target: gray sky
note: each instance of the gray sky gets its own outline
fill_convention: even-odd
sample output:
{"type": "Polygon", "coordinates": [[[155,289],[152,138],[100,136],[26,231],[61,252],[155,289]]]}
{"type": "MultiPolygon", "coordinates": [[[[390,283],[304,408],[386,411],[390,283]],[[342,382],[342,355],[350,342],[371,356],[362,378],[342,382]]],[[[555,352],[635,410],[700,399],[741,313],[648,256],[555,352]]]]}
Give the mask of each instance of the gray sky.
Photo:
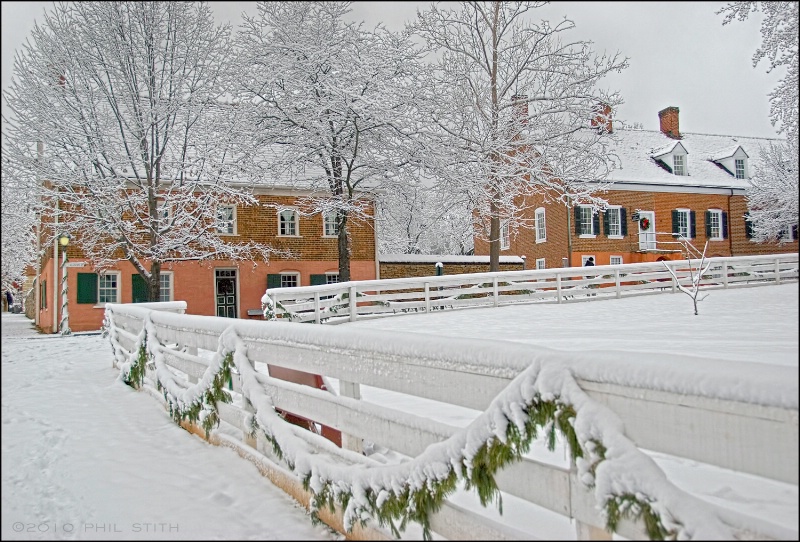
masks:
{"type": "MultiPolygon", "coordinates": [[[[607,77],[605,87],[620,90],[625,102],[614,115],[630,124],[638,122],[646,129],[658,129],[658,111],[671,105],[680,108],[680,130],[684,132],[762,137],[777,137],[769,121],[769,94],[785,71],[767,74],[764,62],[753,68],[751,58],[760,43],[760,13],[752,14],[747,21],[722,25],[723,16],[714,14],[727,2],[556,2],[533,12],[536,18],[554,22],[566,16],[575,22],[576,28],[566,33],[569,38],[592,41],[596,52],[618,52],[629,58],[630,67],[621,74],[607,77]]],[[[29,36],[35,19],[41,20],[45,9],[51,7],[53,2],[20,2],[3,0],[2,7],[2,89],[7,89],[12,77],[14,52],[29,36]]],[[[398,29],[414,17],[418,8],[424,9],[430,2],[354,2],[352,15],[355,20],[364,20],[369,27],[382,21],[389,29],[398,29]]],[[[209,2],[220,22],[240,23],[240,13],[256,14],[255,2],[209,2]]]]}

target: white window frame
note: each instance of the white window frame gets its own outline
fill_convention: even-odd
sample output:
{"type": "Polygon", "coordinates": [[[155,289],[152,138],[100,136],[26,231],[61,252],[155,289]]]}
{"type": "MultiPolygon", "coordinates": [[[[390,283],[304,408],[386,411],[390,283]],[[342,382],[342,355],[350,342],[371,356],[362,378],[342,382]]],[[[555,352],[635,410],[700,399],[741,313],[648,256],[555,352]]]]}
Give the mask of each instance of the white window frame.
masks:
{"type": "Polygon", "coordinates": [[[746,166],[744,158],[736,158],[734,161],[734,170],[735,178],[740,179],[746,179],[746,166]]]}
{"type": "Polygon", "coordinates": [[[619,255],[611,255],[610,258],[610,265],[621,265],[624,263],[623,258],[623,256],[619,255]],[[614,261],[617,260],[619,261],[614,261]]]}
{"type": "Polygon", "coordinates": [[[157,217],[159,220],[160,227],[165,227],[172,215],[172,210],[170,204],[164,200],[157,200],[157,217]]]}
{"type": "Polygon", "coordinates": [[[623,239],[624,237],[622,234],[622,221],[621,206],[610,206],[606,209],[609,211],[605,216],[609,218],[609,226],[608,228],[609,232],[608,239],[623,239]],[[617,215],[616,216],[617,222],[615,223],[610,219],[613,214],[617,215]],[[616,226],[617,230],[617,233],[613,233],[612,229],[612,225],[616,226]]]}
{"type": "Polygon", "coordinates": [[[281,282],[281,288],[288,287],[297,287],[301,285],[300,278],[300,272],[280,272],[281,282]],[[294,279],[295,284],[285,284],[285,279],[294,279]]]}
{"type": "Polygon", "coordinates": [[[330,238],[334,237],[338,237],[338,211],[330,211],[323,213],[323,237],[327,237],[330,238]],[[331,230],[334,233],[330,233],[331,230]]]}
{"type": "Polygon", "coordinates": [[[683,227],[679,224],[679,230],[678,235],[688,240],[692,240],[691,233],[691,210],[684,208],[679,208],[674,210],[684,216],[685,222],[685,232],[683,227]]]}
{"type": "Polygon", "coordinates": [[[338,284],[339,282],[339,273],[337,272],[327,272],[325,273],[326,277],[326,284],[338,284]]]}
{"type": "Polygon", "coordinates": [[[119,303],[121,298],[120,296],[121,284],[121,272],[117,271],[106,271],[108,272],[98,273],[97,289],[98,287],[97,295],[98,305],[103,305],[106,303],[119,303]],[[111,276],[115,277],[116,284],[112,287],[103,285],[104,279],[111,276]],[[103,291],[108,292],[113,291],[114,298],[113,300],[103,299],[103,291]]]}
{"type": "Polygon", "coordinates": [[[586,261],[591,257],[594,261],[595,266],[597,266],[597,258],[592,254],[581,255],[581,267],[585,266],[586,261]]]}
{"type": "Polygon", "coordinates": [[[164,272],[162,271],[159,276],[160,278],[160,288],[159,301],[163,302],[170,301],[174,301],[174,273],[170,271],[164,272]],[[165,286],[165,282],[167,282],[166,289],[165,286]],[[168,293],[165,296],[165,290],[168,293]]]}
{"type": "Polygon", "coordinates": [[[501,222],[500,227],[500,250],[508,250],[510,247],[510,221],[506,220],[501,222]]]}
{"type": "Polygon", "coordinates": [[[283,208],[278,211],[277,219],[278,217],[278,237],[299,237],[299,214],[295,208],[283,208]],[[283,213],[288,212],[293,213],[293,219],[291,223],[294,229],[294,233],[284,233],[284,224],[289,224],[289,221],[283,222],[283,213]]]}
{"type": "Polygon", "coordinates": [[[594,229],[594,215],[592,206],[584,205],[579,205],[578,207],[580,211],[579,215],[580,217],[581,225],[579,238],[596,238],[597,233],[594,229]],[[584,233],[585,230],[584,225],[586,225],[587,219],[588,216],[588,231],[591,233],[584,233]]]}
{"type": "Polygon", "coordinates": [[[679,176],[688,176],[688,171],[686,165],[686,155],[682,154],[673,154],[673,171],[674,175],[679,176]]]}
{"type": "Polygon", "coordinates": [[[237,209],[235,205],[218,205],[216,212],[216,223],[215,225],[217,233],[221,235],[237,235],[237,209]],[[220,212],[225,209],[229,209],[232,210],[231,214],[231,218],[224,219],[220,216],[220,212]]]}
{"type": "Polygon", "coordinates": [[[713,219],[710,226],[710,230],[711,234],[709,238],[711,240],[723,240],[722,234],[723,234],[723,221],[722,215],[723,211],[718,209],[708,209],[710,214],[717,217],[716,223],[717,235],[714,235],[714,224],[713,219]]]}
{"type": "Polygon", "coordinates": [[[545,208],[541,207],[535,210],[535,227],[536,243],[541,243],[546,242],[546,212],[545,208]]]}
{"type": "Polygon", "coordinates": [[[535,264],[536,262],[536,269],[546,269],[546,259],[544,258],[537,258],[535,264]]]}

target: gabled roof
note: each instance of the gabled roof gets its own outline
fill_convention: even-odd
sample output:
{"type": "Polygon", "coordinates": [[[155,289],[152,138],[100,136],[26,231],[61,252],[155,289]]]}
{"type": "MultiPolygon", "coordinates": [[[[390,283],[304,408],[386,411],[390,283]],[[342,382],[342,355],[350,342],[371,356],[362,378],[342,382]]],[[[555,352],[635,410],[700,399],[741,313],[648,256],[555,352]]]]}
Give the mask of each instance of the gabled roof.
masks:
{"type": "Polygon", "coordinates": [[[619,156],[621,163],[620,167],[611,173],[608,180],[626,184],[644,184],[668,186],[690,186],[700,188],[745,189],[749,186],[749,181],[745,179],[738,179],[728,171],[718,166],[716,161],[733,155],[740,146],[748,155],[749,171],[756,172],[760,164],[760,149],[768,146],[770,142],[777,143],[785,143],[784,139],[779,139],[688,133],[682,133],[682,140],[673,140],[661,132],[654,130],[615,130],[613,134],[617,141],[612,150],[619,156]],[[660,165],[658,158],[673,151],[679,143],[689,155],[687,166],[688,176],[676,176],[660,165]]]}

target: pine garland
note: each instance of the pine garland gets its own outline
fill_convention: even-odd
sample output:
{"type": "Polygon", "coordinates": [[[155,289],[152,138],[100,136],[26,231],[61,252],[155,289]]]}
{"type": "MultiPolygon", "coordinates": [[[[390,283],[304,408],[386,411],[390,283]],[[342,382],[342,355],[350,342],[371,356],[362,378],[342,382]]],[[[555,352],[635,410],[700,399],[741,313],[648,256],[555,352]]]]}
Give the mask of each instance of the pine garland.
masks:
{"type": "MultiPolygon", "coordinates": [[[[606,458],[606,448],[599,440],[591,439],[582,446],[574,427],[576,407],[550,394],[546,400],[538,392],[520,405],[525,421],[515,422],[506,411],[501,409],[505,422],[504,431],[490,435],[469,458],[462,447],[451,454],[446,472],[428,473],[419,457],[404,466],[415,469],[402,481],[381,488],[361,487],[354,479],[317,480],[315,485],[311,470],[299,473],[292,454],[286,454],[278,437],[259,421],[258,407],[247,421],[247,434],[253,438],[259,430],[271,444],[277,457],[302,479],[303,487],[312,494],[311,509],[312,522],[319,522],[318,511],[326,506],[332,511],[337,503],[345,510],[345,530],[350,531],[355,521],[364,526],[372,517],[398,537],[410,522],[419,523],[426,541],[431,539],[430,519],[462,480],[467,490],[476,490],[483,507],[496,500],[502,514],[502,502],[495,478],[496,473],[505,466],[521,459],[536,438],[543,433],[550,451],[555,449],[557,433],[563,437],[574,461],[589,455],[588,471],[594,481],[597,468],[606,458]],[[419,484],[419,476],[424,476],[424,483],[419,484]]],[[[169,405],[170,414],[177,423],[186,420],[201,424],[207,435],[220,422],[217,402],[231,402],[231,396],[224,388],[231,378],[231,370],[242,363],[249,363],[239,340],[236,347],[223,348],[223,332],[218,353],[223,359],[209,386],[190,404],[183,405],[167,391],[157,377],[156,383],[169,405]]],[[[607,519],[607,528],[615,533],[621,518],[642,519],[650,537],[657,540],[677,537],[678,532],[666,528],[660,515],[644,495],[624,493],[607,497],[603,505],[607,519]]],[[[149,333],[140,334],[137,361],[131,365],[127,381],[141,387],[148,355],[147,342],[149,333]]],[[[363,473],[363,466],[357,466],[352,472],[363,473]]],[[[269,409],[274,418],[279,419],[273,408],[269,409]]]]}

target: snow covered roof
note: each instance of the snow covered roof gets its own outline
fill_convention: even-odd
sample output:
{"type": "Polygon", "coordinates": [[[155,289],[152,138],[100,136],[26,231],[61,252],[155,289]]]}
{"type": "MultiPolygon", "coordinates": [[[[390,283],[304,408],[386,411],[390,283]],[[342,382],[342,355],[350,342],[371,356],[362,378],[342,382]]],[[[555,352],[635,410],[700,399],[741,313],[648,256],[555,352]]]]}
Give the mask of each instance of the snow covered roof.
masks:
{"type": "Polygon", "coordinates": [[[728,171],[718,165],[716,161],[729,157],[741,147],[748,157],[750,172],[756,171],[760,164],[760,148],[768,146],[770,142],[786,142],[781,139],[688,133],[682,133],[682,140],[672,140],[660,131],[652,130],[617,130],[613,133],[618,142],[613,149],[620,158],[621,166],[610,174],[609,180],[615,183],[685,187],[732,189],[746,189],[749,185],[748,179],[738,179],[728,171]],[[672,152],[679,143],[688,153],[687,164],[688,176],[674,175],[659,165],[654,158],[672,152]]]}

